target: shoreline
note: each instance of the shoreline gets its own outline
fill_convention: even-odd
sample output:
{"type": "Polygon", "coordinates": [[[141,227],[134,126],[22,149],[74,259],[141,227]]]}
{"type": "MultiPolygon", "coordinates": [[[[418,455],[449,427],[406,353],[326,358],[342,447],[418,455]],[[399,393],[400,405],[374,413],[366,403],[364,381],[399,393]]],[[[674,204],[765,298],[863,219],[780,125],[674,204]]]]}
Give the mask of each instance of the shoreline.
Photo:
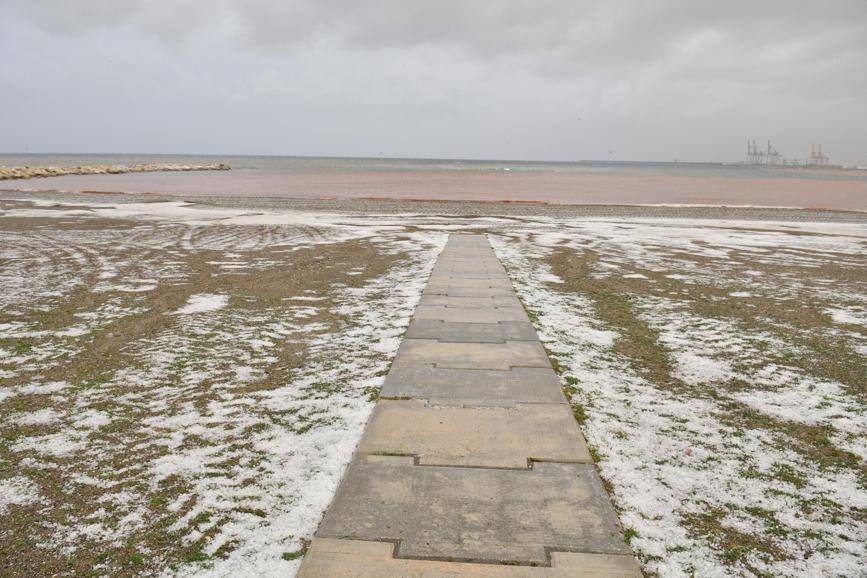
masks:
{"type": "Polygon", "coordinates": [[[398,214],[435,215],[458,218],[564,218],[626,218],[630,219],[653,218],[797,222],[834,222],[867,224],[867,211],[826,208],[744,205],[641,203],[557,203],[542,201],[505,202],[488,200],[420,199],[374,197],[306,197],[199,195],[95,191],[25,190],[0,188],[0,200],[53,202],[60,204],[99,199],[123,204],[136,203],[182,202],[205,207],[229,207],[268,211],[273,210],[337,213],[360,215],[393,215],[398,214]]]}
{"type": "Polygon", "coordinates": [[[240,200],[285,201],[347,201],[419,204],[426,203],[459,204],[471,203],[484,205],[565,207],[608,207],[725,209],[805,211],[860,214],[867,215],[867,209],[853,209],[798,205],[731,204],[727,203],[663,203],[611,202],[590,202],[586,203],[553,201],[540,199],[461,199],[389,196],[343,196],[337,195],[301,196],[261,195],[257,196],[239,195],[192,195],[188,193],[170,193],[155,191],[113,191],[61,189],[9,188],[0,187],[0,193],[51,194],[111,196],[115,195],[131,197],[137,196],[162,197],[186,200],[191,197],[197,199],[209,199],[219,198],[240,200]]]}

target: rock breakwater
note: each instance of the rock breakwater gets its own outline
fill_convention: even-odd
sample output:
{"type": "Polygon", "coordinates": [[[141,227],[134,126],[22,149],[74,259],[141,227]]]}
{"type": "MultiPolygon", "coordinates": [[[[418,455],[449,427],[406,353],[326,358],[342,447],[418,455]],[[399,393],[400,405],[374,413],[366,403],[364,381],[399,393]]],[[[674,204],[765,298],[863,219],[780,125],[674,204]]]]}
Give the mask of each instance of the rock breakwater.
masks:
{"type": "Polygon", "coordinates": [[[150,163],[144,164],[97,166],[70,166],[6,167],[0,166],[0,180],[19,179],[72,175],[111,174],[164,171],[193,171],[230,170],[230,166],[222,163],[195,165],[168,163],[150,163]]]}

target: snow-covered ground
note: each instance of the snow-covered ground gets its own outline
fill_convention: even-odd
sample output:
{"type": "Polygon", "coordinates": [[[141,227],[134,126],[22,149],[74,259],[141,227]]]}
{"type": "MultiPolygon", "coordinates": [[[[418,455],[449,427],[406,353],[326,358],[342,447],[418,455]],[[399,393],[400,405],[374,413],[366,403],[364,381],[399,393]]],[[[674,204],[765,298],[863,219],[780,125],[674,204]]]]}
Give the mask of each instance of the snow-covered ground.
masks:
{"type": "MultiPolygon", "coordinates": [[[[160,204],[104,210],[136,221],[131,227],[14,229],[0,231],[0,292],[3,302],[0,342],[0,428],[7,438],[0,484],[0,515],[15,505],[29,505],[37,540],[33,556],[77,559],[85,565],[70,570],[134,571],[203,576],[292,576],[359,438],[378,390],[446,235],[438,232],[413,232],[374,222],[349,225],[321,215],[284,219],[289,224],[227,223],[238,211],[220,211],[213,222],[175,202],[173,210],[160,204]],[[277,267],[285,273],[287,287],[262,288],[260,278],[277,267]],[[83,355],[87,368],[69,362],[83,355]],[[125,342],[111,344],[111,331],[125,342]],[[99,347],[109,360],[91,352],[99,347]],[[100,372],[89,367],[106,361],[100,372]]],[[[76,216],[73,211],[59,211],[64,219],[76,216]]]]}
{"type": "Polygon", "coordinates": [[[867,496],[863,458],[867,457],[867,402],[863,380],[867,334],[857,325],[858,313],[867,301],[867,258],[864,228],[802,225],[789,232],[769,224],[708,223],[659,220],[626,222],[578,221],[529,226],[490,236],[495,248],[512,275],[520,298],[536,320],[540,334],[568,385],[587,438],[598,458],[600,472],[609,485],[631,544],[647,572],[664,576],[862,576],[867,559],[867,496]],[[825,325],[809,327],[773,317],[775,311],[798,308],[829,309],[825,325]],[[829,378],[828,357],[843,351],[853,359],[852,372],[836,371],[848,384],[829,378]],[[570,261],[585,264],[584,276],[560,278],[553,270],[570,261]],[[763,295],[736,313],[726,310],[731,300],[763,295]],[[855,278],[835,279],[832,264],[845,267],[855,278]],[[837,348],[833,351],[818,350],[813,339],[837,348]],[[755,307],[757,319],[750,319],[750,306],[755,307]],[[623,299],[608,302],[619,291],[623,299]]]}
{"type": "Polygon", "coordinates": [[[205,576],[292,575],[360,435],[380,384],[447,233],[467,228],[487,232],[559,369],[636,553],[647,571],[664,576],[858,575],[866,561],[865,433],[864,357],[867,350],[865,229],[856,225],[667,219],[519,217],[451,217],[444,215],[351,215],[199,205],[180,201],[59,205],[50,200],[25,199],[0,214],[0,469],[0,527],[27,550],[17,555],[42,573],[72,574],[92,571],[205,576]]]}

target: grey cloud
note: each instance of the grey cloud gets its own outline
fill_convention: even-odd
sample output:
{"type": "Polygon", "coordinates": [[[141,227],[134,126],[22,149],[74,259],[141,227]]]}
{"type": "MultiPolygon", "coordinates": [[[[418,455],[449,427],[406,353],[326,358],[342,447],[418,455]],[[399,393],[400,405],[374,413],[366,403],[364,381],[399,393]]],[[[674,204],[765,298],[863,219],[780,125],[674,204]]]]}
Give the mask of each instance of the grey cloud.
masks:
{"type": "Polygon", "coordinates": [[[129,146],[140,150],[219,147],[222,152],[419,155],[554,158],[605,157],[610,146],[633,157],[660,159],[739,158],[742,140],[748,136],[775,138],[785,151],[798,156],[811,141],[824,139],[838,160],[867,164],[867,108],[862,95],[867,93],[867,4],[863,0],[732,2],[674,0],[601,2],[587,0],[425,1],[113,0],[7,0],[0,36],[3,54],[13,54],[0,93],[0,112],[20,134],[0,134],[0,149],[15,150],[19,144],[50,151],[60,146],[94,150],[125,146],[111,128],[126,130],[129,146]],[[103,118],[84,120],[91,110],[100,110],[103,118]],[[208,133],[198,141],[192,128],[208,133]]]}

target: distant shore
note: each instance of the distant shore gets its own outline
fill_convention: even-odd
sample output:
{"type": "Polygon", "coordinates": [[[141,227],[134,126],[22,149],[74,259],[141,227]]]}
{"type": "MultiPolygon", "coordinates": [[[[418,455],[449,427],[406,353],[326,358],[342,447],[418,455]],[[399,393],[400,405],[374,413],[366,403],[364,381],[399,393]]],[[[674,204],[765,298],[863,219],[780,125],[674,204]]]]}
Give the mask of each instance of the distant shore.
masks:
{"type": "Polygon", "coordinates": [[[117,165],[73,166],[30,166],[8,167],[0,166],[0,180],[40,178],[55,177],[73,175],[96,175],[153,172],[166,172],[230,170],[230,166],[222,163],[200,164],[195,165],[171,163],[148,163],[146,164],[117,165]]]}

